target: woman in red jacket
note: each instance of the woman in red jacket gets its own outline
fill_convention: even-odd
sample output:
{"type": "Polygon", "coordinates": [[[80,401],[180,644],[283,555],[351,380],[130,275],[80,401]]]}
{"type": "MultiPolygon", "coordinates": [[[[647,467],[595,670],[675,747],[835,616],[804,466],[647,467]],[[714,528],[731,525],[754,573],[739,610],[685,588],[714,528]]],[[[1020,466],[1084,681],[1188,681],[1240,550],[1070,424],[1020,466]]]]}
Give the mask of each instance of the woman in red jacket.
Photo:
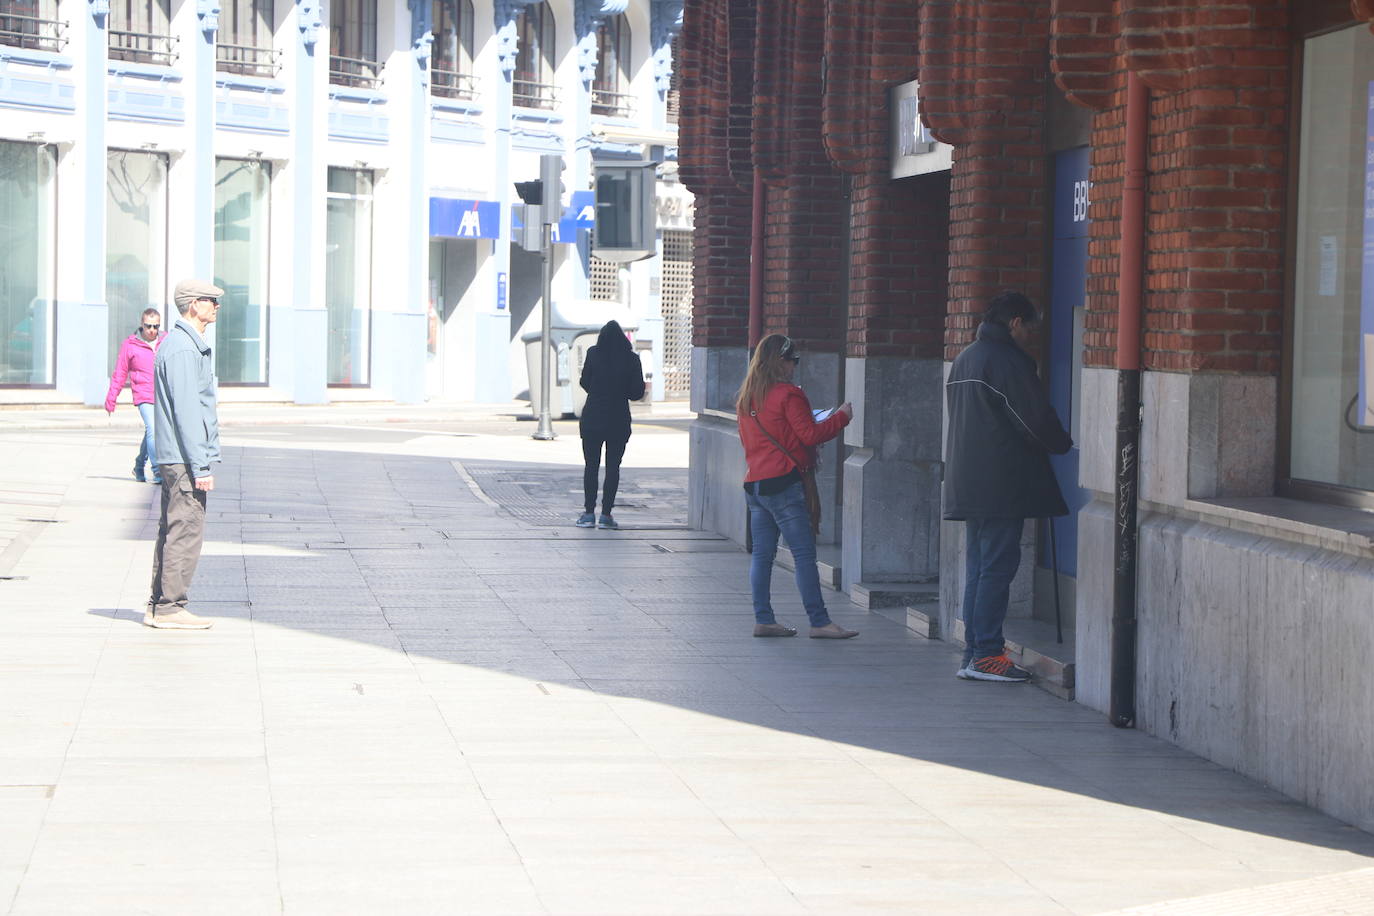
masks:
{"type": "Polygon", "coordinates": [[[750,574],[756,637],[786,637],[796,635],[796,629],[777,623],[771,603],[770,584],[779,535],[785,536],[794,559],[796,582],[810,621],[812,638],[844,639],[859,635],[832,622],[824,605],[816,563],[816,546],[800,472],[815,466],[815,447],[837,436],[852,418],[852,406],[846,402],[827,419],[816,423],[806,394],[791,381],[800,358],[793,340],[781,334],[769,334],[757,345],[736,403],[738,426],[747,464],[744,487],[749,508],[753,548],[750,574]]]}

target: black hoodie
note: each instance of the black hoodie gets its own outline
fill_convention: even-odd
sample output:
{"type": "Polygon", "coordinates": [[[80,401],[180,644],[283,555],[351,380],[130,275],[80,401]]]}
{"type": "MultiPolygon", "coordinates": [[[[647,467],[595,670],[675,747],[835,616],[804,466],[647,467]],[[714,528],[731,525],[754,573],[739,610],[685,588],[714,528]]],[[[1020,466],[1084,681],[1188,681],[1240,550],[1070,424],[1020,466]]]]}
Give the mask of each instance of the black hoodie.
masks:
{"type": "Polygon", "coordinates": [[[627,440],[631,434],[631,421],[628,402],[644,398],[645,386],[641,362],[617,322],[609,322],[600,332],[597,345],[588,349],[579,383],[588,395],[580,418],[579,429],[582,435],[608,440],[627,440]]]}

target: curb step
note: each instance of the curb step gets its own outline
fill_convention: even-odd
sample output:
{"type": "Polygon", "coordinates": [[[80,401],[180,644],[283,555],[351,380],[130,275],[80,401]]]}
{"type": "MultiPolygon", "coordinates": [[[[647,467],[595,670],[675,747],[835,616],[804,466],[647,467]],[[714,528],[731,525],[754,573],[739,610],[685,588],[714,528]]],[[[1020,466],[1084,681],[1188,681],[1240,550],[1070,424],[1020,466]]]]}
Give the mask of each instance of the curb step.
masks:
{"type": "Polygon", "coordinates": [[[910,605],[920,606],[930,603],[938,603],[939,595],[939,581],[929,582],[855,583],[850,588],[850,600],[855,604],[865,609],[888,608],[898,608],[910,605]]]}
{"type": "MultiPolygon", "coordinates": [[[[841,590],[841,580],[840,549],[832,545],[817,545],[817,565],[820,581],[823,586],[837,591],[841,590]]],[[[790,571],[795,570],[795,562],[790,550],[783,542],[779,544],[774,564],[790,571]]]]}
{"type": "MultiPolygon", "coordinates": [[[[1061,645],[1056,643],[1052,634],[1047,635],[1044,631],[1053,629],[1051,625],[1025,619],[1006,621],[1004,635],[1007,654],[1019,665],[1033,672],[1035,676],[1031,683],[1064,700],[1074,700],[1075,674],[1071,632],[1065,634],[1067,640],[1061,645]]],[[[955,620],[949,642],[962,648],[965,644],[963,622],[955,620]]]]}

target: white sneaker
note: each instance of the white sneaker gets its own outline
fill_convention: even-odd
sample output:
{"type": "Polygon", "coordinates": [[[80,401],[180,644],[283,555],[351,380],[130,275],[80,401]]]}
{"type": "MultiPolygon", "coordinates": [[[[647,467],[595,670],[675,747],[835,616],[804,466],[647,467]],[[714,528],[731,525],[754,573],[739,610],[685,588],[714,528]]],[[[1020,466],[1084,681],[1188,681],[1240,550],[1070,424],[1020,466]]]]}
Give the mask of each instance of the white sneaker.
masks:
{"type": "Polygon", "coordinates": [[[175,629],[210,629],[213,625],[213,621],[197,616],[186,610],[180,610],[173,613],[160,615],[150,614],[145,614],[144,623],[152,628],[175,629]]]}

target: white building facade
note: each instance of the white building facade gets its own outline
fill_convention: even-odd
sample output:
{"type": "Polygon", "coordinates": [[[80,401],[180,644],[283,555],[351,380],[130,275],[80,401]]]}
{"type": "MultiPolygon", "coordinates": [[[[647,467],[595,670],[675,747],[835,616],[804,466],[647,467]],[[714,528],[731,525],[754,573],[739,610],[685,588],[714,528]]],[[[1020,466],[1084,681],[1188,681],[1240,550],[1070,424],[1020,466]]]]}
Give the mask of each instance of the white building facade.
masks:
{"type": "Polygon", "coordinates": [[[149,305],[165,313],[178,278],[207,277],[226,290],[212,344],[225,399],[322,403],[340,399],[504,401],[527,392],[526,335],[539,329],[540,257],[512,244],[513,182],[537,178],[541,153],[564,156],[565,211],[554,256],[555,325],[622,320],[655,373],[654,397],[685,393],[690,307],[691,198],[675,183],[675,128],[671,117],[672,43],[681,22],[681,0],[333,0],[0,0],[0,403],[102,403],[116,350],[149,305]],[[648,159],[659,160],[659,255],[626,266],[592,258],[590,192],[594,163],[648,159]]]}

